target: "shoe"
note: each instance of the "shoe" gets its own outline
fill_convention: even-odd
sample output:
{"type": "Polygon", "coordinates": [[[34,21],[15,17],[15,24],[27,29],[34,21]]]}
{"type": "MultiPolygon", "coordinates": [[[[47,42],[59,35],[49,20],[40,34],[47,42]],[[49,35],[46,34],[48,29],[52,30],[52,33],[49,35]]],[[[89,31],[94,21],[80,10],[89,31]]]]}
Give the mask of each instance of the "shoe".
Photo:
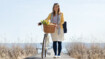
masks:
{"type": "Polygon", "coordinates": [[[57,55],[55,55],[54,58],[57,58],[57,55]]]}
{"type": "Polygon", "coordinates": [[[62,56],[59,55],[56,57],[60,58],[62,56]]]}

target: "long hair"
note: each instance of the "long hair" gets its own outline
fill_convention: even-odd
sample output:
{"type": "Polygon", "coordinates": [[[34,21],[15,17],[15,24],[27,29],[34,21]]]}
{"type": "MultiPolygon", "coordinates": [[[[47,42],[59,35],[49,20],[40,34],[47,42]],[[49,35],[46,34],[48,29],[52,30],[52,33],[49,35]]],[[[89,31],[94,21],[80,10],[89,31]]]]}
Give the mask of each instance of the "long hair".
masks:
{"type": "Polygon", "coordinates": [[[54,9],[55,5],[58,5],[58,9],[57,13],[59,16],[60,12],[60,7],[58,3],[54,3],[52,12],[53,14],[53,16],[55,16],[55,12],[54,9]]]}

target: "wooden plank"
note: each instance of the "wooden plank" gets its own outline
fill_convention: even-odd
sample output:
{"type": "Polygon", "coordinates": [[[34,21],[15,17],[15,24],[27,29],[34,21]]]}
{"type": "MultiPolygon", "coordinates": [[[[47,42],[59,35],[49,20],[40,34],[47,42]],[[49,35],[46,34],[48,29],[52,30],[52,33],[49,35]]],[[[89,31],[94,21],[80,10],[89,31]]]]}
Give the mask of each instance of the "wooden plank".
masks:
{"type": "MultiPolygon", "coordinates": [[[[41,58],[40,53],[39,55],[28,57],[24,59],[56,59],[52,57],[54,56],[49,57],[41,58]]],[[[76,58],[71,58],[71,57],[67,55],[64,55],[59,58],[55,58],[58,59],[74,59],[76,58]]]]}

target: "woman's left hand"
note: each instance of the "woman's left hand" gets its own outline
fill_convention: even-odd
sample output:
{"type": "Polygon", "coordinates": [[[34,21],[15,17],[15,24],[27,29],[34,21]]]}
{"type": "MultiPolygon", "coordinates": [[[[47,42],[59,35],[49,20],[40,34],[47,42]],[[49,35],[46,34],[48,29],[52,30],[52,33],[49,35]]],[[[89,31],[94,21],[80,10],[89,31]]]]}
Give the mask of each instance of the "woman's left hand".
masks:
{"type": "Polygon", "coordinates": [[[58,24],[57,26],[57,30],[59,28],[60,24],[58,24]]]}

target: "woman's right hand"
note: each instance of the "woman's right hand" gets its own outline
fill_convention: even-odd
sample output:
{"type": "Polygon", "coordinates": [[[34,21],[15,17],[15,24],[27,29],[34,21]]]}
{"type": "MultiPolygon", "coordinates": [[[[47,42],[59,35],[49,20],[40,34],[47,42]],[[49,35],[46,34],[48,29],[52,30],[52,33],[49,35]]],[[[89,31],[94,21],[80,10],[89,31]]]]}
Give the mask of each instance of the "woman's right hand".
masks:
{"type": "Polygon", "coordinates": [[[39,21],[38,26],[42,25],[41,21],[40,23],[39,21]]]}

